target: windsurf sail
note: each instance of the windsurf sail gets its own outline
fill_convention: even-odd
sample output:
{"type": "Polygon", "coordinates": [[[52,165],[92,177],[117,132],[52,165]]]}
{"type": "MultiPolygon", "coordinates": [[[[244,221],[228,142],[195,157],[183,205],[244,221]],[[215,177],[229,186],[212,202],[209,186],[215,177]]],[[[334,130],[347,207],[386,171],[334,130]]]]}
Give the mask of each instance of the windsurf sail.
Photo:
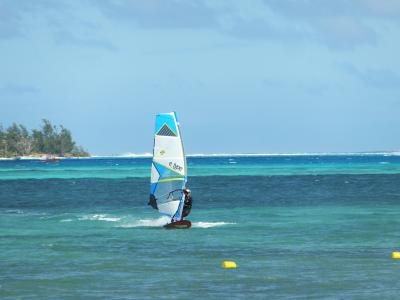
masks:
{"type": "Polygon", "coordinates": [[[184,195],[182,190],[185,186],[187,181],[187,167],[179,123],[175,112],[165,113],[156,115],[153,155],[151,170],[150,198],[149,205],[156,209],[162,214],[170,217],[172,221],[177,221],[182,219],[182,211],[184,204],[184,195]]]}

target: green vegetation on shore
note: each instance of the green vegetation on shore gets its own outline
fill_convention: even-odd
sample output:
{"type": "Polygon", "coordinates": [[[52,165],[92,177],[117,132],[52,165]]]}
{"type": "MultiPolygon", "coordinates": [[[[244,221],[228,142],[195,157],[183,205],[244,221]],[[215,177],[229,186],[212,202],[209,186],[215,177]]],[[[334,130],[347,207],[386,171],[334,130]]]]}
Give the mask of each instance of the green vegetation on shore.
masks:
{"type": "Polygon", "coordinates": [[[49,155],[64,157],[78,157],[91,156],[81,146],[77,146],[73,139],[69,130],[60,125],[59,127],[52,125],[49,120],[43,119],[43,124],[39,130],[33,129],[30,133],[24,125],[14,123],[5,130],[0,123],[0,157],[34,156],[49,155]]]}

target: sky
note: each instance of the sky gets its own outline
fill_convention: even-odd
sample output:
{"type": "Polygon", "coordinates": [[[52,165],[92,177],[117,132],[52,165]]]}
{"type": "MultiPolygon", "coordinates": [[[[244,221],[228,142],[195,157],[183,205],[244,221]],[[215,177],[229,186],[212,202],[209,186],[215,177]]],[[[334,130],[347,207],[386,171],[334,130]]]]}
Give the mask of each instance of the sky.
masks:
{"type": "Polygon", "coordinates": [[[82,0],[78,1],[26,0],[0,0],[0,122],[5,128],[16,121],[30,128],[38,128],[43,118],[70,129],[76,141],[92,154],[103,155],[152,152],[154,117],[156,113],[176,111],[180,118],[185,147],[188,153],[283,153],[400,150],[400,0],[251,0],[232,1],[194,0],[82,0]]]}

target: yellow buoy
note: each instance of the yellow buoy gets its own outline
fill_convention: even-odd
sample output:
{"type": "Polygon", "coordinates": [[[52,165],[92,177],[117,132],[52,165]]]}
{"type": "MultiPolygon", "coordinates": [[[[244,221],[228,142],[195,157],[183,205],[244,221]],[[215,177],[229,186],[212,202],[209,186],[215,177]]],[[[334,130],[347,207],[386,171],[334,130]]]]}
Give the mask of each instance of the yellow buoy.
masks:
{"type": "Polygon", "coordinates": [[[392,258],[395,259],[400,259],[400,252],[392,252],[392,258]]]}
{"type": "Polygon", "coordinates": [[[223,261],[222,263],[222,267],[225,268],[237,268],[237,266],[236,262],[232,261],[223,261]]]}

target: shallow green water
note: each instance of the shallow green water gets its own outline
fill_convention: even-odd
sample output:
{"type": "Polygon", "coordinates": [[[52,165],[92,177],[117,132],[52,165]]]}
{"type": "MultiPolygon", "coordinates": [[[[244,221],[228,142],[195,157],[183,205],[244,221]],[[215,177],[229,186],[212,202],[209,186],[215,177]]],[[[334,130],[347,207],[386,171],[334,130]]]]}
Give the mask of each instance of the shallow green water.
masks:
{"type": "MultiPolygon", "coordinates": [[[[216,175],[225,176],[261,176],[292,175],[319,175],[342,174],[400,174],[400,156],[370,155],[337,156],[323,155],[319,156],[271,156],[249,157],[188,157],[189,176],[212,176],[216,175]]],[[[21,160],[17,161],[0,161],[0,179],[39,179],[58,178],[62,179],[81,178],[101,178],[118,179],[132,177],[149,178],[150,158],[92,158],[90,159],[69,159],[53,162],[21,160]]]]}

